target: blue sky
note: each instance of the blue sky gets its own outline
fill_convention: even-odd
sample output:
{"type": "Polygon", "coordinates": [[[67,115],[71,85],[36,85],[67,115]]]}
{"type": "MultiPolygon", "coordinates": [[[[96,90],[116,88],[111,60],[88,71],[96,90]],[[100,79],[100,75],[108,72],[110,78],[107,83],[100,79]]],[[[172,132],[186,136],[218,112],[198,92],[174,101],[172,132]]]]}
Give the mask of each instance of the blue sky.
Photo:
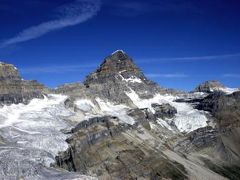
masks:
{"type": "Polygon", "coordinates": [[[190,90],[200,83],[206,80],[218,80],[230,87],[240,87],[240,13],[239,9],[240,4],[239,0],[119,0],[13,0],[0,0],[0,60],[14,64],[20,69],[22,76],[26,79],[36,79],[50,87],[54,87],[64,83],[82,81],[88,73],[94,71],[104,58],[117,49],[122,49],[131,56],[147,76],[162,86],[186,90],[190,90]]]}

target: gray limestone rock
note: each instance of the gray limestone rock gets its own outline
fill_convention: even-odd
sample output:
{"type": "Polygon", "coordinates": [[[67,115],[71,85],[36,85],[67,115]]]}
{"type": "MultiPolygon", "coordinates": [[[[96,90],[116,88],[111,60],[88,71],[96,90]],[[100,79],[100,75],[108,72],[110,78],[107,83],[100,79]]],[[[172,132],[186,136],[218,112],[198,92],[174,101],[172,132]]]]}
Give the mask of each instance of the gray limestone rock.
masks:
{"type": "Polygon", "coordinates": [[[20,76],[18,71],[17,68],[10,64],[2,63],[0,63],[0,104],[5,104],[10,105],[8,104],[15,104],[22,103],[27,104],[31,99],[36,98],[43,98],[43,92],[47,90],[46,89],[42,84],[40,84],[36,81],[29,81],[23,80],[20,76]]]}
{"type": "Polygon", "coordinates": [[[169,119],[174,117],[177,112],[177,109],[169,104],[168,103],[166,104],[160,104],[162,105],[158,104],[155,103],[151,105],[155,111],[155,115],[157,118],[166,119],[164,118],[169,118],[169,119]]]}

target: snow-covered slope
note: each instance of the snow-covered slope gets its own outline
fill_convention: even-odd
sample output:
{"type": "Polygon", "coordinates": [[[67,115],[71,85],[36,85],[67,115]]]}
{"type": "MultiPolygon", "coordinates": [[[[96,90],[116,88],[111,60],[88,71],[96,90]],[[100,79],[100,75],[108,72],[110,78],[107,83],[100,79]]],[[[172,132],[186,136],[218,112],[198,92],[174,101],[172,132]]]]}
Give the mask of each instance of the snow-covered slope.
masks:
{"type": "Polygon", "coordinates": [[[85,99],[79,99],[75,101],[76,107],[82,111],[83,111],[84,115],[83,119],[78,119],[78,121],[84,120],[88,119],[92,117],[109,115],[110,116],[115,116],[119,118],[122,122],[133,125],[135,121],[134,120],[133,118],[127,115],[127,111],[131,109],[125,105],[116,105],[111,102],[102,100],[104,99],[96,98],[95,101],[95,105],[91,100],[85,99]]]}
{"type": "Polygon", "coordinates": [[[217,91],[221,91],[227,94],[231,94],[240,90],[238,88],[234,88],[224,87],[222,88],[212,88],[211,90],[212,92],[217,91]]]}
{"type": "MultiPolygon", "coordinates": [[[[206,116],[206,112],[202,112],[193,108],[190,104],[186,103],[180,103],[173,101],[178,98],[177,96],[156,94],[153,98],[149,99],[141,99],[137,93],[133,90],[130,87],[128,92],[125,92],[127,96],[131,99],[133,103],[137,108],[141,109],[148,108],[154,115],[155,111],[151,104],[155,103],[160,104],[168,103],[177,109],[178,114],[172,119],[165,120],[159,119],[158,121],[160,125],[165,127],[168,129],[172,130],[175,128],[171,128],[170,124],[174,124],[180,132],[190,132],[199,128],[207,126],[207,122],[208,120],[206,116]]],[[[135,120],[126,113],[132,108],[125,105],[118,104],[118,105],[111,102],[98,98],[96,98],[94,102],[90,100],[86,99],[79,99],[75,101],[75,103],[79,109],[83,111],[85,115],[83,120],[90,118],[90,117],[107,115],[116,116],[123,122],[131,125],[135,123],[135,120]]]]}
{"type": "MultiPolygon", "coordinates": [[[[45,168],[41,165],[49,166],[54,162],[55,158],[59,151],[66,150],[68,146],[65,140],[68,137],[59,130],[71,127],[68,123],[64,121],[64,117],[70,116],[72,113],[64,107],[64,102],[67,96],[59,95],[50,95],[42,99],[34,99],[27,105],[22,104],[6,106],[0,109],[0,128],[1,136],[6,140],[5,144],[0,146],[0,175],[2,178],[17,177],[29,177],[29,179],[47,179],[51,175],[53,180],[57,175],[62,174],[68,180],[68,173],[45,168]]],[[[70,177],[77,177],[76,175],[72,176],[70,177]]]]}
{"type": "Polygon", "coordinates": [[[149,108],[155,114],[154,110],[151,105],[154,103],[162,104],[164,103],[168,103],[170,104],[177,109],[177,113],[175,118],[171,120],[173,121],[176,126],[179,131],[183,132],[190,132],[196,129],[207,126],[207,119],[204,113],[205,112],[201,112],[193,108],[190,104],[174,102],[174,100],[178,97],[171,95],[165,95],[157,94],[151,99],[140,99],[137,93],[131,89],[130,90],[130,91],[126,93],[133,102],[138,108],[149,108]]]}

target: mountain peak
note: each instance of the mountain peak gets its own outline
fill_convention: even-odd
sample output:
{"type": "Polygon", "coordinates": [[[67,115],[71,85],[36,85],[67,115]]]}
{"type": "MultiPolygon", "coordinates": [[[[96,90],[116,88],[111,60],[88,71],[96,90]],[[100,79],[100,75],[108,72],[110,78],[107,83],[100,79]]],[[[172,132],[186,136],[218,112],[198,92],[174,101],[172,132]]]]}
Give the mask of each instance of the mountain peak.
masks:
{"type": "Polygon", "coordinates": [[[117,50],[113,52],[112,55],[119,54],[119,53],[123,54],[127,54],[122,50],[117,50]]]}
{"type": "Polygon", "coordinates": [[[117,50],[107,57],[105,58],[103,62],[97,70],[89,75],[85,81],[85,84],[95,83],[99,83],[105,81],[113,80],[115,81],[116,76],[122,76],[125,78],[136,77],[141,79],[145,79],[145,78],[142,72],[133,61],[125,52],[121,50],[117,50]]]}
{"type": "Polygon", "coordinates": [[[2,62],[0,62],[0,78],[1,80],[5,79],[9,79],[20,80],[20,76],[18,71],[16,67],[14,65],[2,62]]]}
{"type": "Polygon", "coordinates": [[[2,62],[0,62],[0,105],[6,104],[10,104],[15,103],[15,104],[22,103],[28,103],[30,99],[37,98],[43,98],[42,93],[45,89],[44,85],[40,84],[36,81],[27,81],[22,79],[17,68],[14,65],[2,62]]]}
{"type": "Polygon", "coordinates": [[[206,81],[202,83],[195,88],[194,92],[202,92],[209,93],[214,91],[218,91],[223,89],[226,87],[223,84],[218,81],[214,80],[208,80],[210,81],[206,81]]]}
{"type": "Polygon", "coordinates": [[[108,58],[112,60],[113,61],[123,61],[129,59],[130,59],[128,55],[122,50],[117,50],[113,52],[108,58]]]}

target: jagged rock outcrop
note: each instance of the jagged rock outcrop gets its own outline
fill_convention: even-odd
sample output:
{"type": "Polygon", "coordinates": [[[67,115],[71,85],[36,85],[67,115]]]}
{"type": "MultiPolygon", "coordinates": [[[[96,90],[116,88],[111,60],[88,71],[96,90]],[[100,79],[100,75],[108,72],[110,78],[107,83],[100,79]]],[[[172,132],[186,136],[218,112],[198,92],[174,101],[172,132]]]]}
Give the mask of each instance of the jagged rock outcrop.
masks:
{"type": "Polygon", "coordinates": [[[213,81],[208,81],[204,82],[195,88],[194,92],[203,92],[210,93],[214,91],[219,91],[224,88],[226,87],[218,81],[211,80],[213,81]]]}
{"type": "Polygon", "coordinates": [[[57,88],[52,91],[58,93],[63,93],[69,95],[70,97],[82,99],[90,99],[94,101],[97,97],[117,104],[125,104],[131,107],[135,107],[130,99],[125,93],[134,90],[138,94],[140,98],[146,99],[151,98],[157,93],[168,94],[177,94],[182,92],[171,89],[161,88],[155,83],[151,81],[145,77],[141,70],[126,53],[121,50],[118,50],[113,53],[104,59],[103,63],[97,69],[97,70],[87,76],[83,84],[79,83],[66,84],[57,88]]]}
{"type": "Polygon", "coordinates": [[[169,104],[170,103],[163,104],[159,105],[161,104],[157,104],[155,103],[151,105],[155,112],[154,116],[155,115],[158,118],[164,119],[167,118],[173,118],[177,112],[177,109],[169,104]]]}
{"type": "Polygon", "coordinates": [[[218,130],[210,126],[208,126],[206,127],[200,128],[188,134],[183,140],[179,141],[177,145],[175,146],[175,150],[176,150],[183,153],[187,153],[199,151],[205,148],[212,147],[216,147],[217,145],[219,135],[218,130]]]}
{"type": "Polygon", "coordinates": [[[137,109],[132,109],[128,111],[128,115],[131,117],[132,117],[137,121],[136,125],[140,124],[145,128],[149,130],[151,130],[150,122],[156,121],[156,117],[154,115],[150,110],[146,108],[147,109],[143,109],[135,108],[137,109]]]}
{"type": "Polygon", "coordinates": [[[90,119],[90,122],[85,121],[78,124],[77,127],[72,130],[73,134],[72,137],[67,140],[70,146],[68,150],[56,156],[57,166],[73,171],[77,171],[83,174],[91,174],[92,176],[96,176],[100,179],[169,179],[184,179],[187,177],[187,173],[184,167],[178,163],[171,161],[165,157],[159,151],[158,153],[148,146],[142,145],[143,141],[132,138],[136,132],[140,136],[145,132],[138,131],[137,127],[117,123],[116,119],[112,117],[103,117],[97,118],[90,119]]]}
{"type": "Polygon", "coordinates": [[[141,98],[152,98],[154,94],[159,92],[166,93],[177,93],[177,91],[161,88],[155,83],[147,79],[142,72],[133,61],[126,53],[121,50],[118,50],[106,58],[97,70],[86,77],[84,83],[88,90],[95,94],[101,95],[102,97],[117,103],[131,104],[131,101],[129,101],[129,97],[124,94],[132,89],[137,92],[141,98]]]}
{"type": "Polygon", "coordinates": [[[142,81],[146,81],[146,78],[140,69],[134,64],[132,59],[124,52],[120,50],[118,50],[111,55],[107,57],[97,70],[93,73],[88,76],[87,77],[84,83],[85,85],[90,86],[91,84],[98,83],[96,84],[102,83],[106,83],[106,81],[113,80],[111,81],[116,81],[116,77],[115,77],[117,74],[122,75],[124,79],[129,79],[130,82],[131,80],[128,78],[133,78],[132,81],[142,81]],[[135,79],[138,78],[140,79],[135,79]]]}
{"type": "Polygon", "coordinates": [[[42,84],[40,84],[36,81],[29,81],[23,80],[20,76],[18,71],[16,67],[10,64],[2,63],[0,63],[0,104],[9,104],[16,103],[14,104],[23,103],[28,103],[30,99],[37,98],[43,98],[42,92],[46,89],[45,88],[42,84]]]}
{"type": "Polygon", "coordinates": [[[239,117],[240,111],[240,92],[236,92],[229,95],[220,92],[216,92],[199,101],[199,104],[195,106],[198,109],[208,111],[216,118],[217,128],[220,134],[218,151],[221,158],[222,158],[227,161],[234,162],[239,162],[240,160],[240,145],[239,147],[240,141],[239,142],[240,132],[240,115],[239,117]]]}

